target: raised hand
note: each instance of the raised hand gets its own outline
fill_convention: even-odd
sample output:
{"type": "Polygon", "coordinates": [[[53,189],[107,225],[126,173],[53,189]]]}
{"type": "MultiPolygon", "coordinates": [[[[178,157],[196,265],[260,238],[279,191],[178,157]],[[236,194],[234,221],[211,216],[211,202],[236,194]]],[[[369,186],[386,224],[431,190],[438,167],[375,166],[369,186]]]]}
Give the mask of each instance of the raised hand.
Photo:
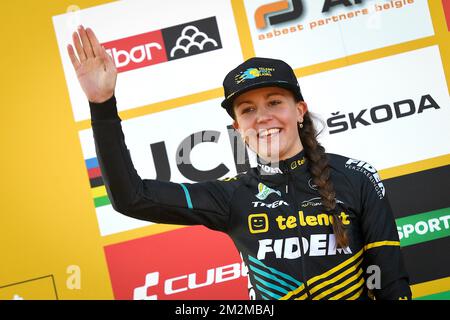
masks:
{"type": "Polygon", "coordinates": [[[89,101],[99,103],[103,102],[111,98],[114,93],[117,76],[117,71],[114,63],[111,57],[106,53],[105,48],[101,46],[95,34],[90,28],[86,28],[79,26],[77,32],[73,33],[72,38],[77,55],[76,55],[73,47],[70,43],[67,48],[70,59],[75,70],[80,84],[89,101]]]}

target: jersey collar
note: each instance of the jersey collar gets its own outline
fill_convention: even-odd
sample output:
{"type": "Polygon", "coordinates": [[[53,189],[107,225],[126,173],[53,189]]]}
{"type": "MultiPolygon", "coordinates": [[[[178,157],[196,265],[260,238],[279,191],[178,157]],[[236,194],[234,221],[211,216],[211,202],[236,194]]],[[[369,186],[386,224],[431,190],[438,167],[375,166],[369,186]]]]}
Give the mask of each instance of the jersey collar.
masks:
{"type": "Polygon", "coordinates": [[[305,152],[303,148],[299,153],[292,157],[278,162],[272,163],[266,163],[263,159],[257,158],[257,165],[259,174],[264,175],[268,175],[285,174],[290,172],[307,171],[307,160],[305,156],[305,152]]]}

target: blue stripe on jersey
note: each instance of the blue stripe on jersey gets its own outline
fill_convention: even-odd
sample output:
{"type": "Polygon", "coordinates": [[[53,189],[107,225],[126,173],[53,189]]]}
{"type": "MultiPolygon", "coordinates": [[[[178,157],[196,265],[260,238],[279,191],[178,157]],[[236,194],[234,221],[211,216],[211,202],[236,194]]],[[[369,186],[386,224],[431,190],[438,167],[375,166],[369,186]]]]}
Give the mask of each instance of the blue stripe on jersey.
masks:
{"type": "Polygon", "coordinates": [[[265,268],[275,274],[279,275],[287,280],[294,282],[297,286],[303,285],[302,284],[302,282],[300,282],[291,276],[287,274],[281,272],[273,268],[267,266],[259,260],[249,255],[248,258],[249,256],[250,261],[260,266],[265,268]]]}
{"type": "Polygon", "coordinates": [[[268,298],[264,295],[260,293],[261,296],[263,300],[271,300],[268,298]]]}
{"type": "Polygon", "coordinates": [[[287,291],[287,290],[279,286],[273,284],[267,281],[266,281],[259,277],[255,275],[254,274],[255,279],[261,283],[262,284],[269,288],[274,289],[284,294],[285,295],[290,292],[287,291]]]}
{"type": "Polygon", "coordinates": [[[292,291],[296,289],[297,288],[271,274],[268,273],[254,266],[250,265],[249,264],[250,269],[254,272],[259,274],[269,279],[271,279],[289,288],[290,291],[292,291]]]}
{"type": "Polygon", "coordinates": [[[189,192],[187,188],[184,184],[180,184],[182,187],[185,193],[187,204],[189,209],[193,209],[193,207],[191,199],[189,192]]]}
{"type": "Polygon", "coordinates": [[[256,284],[256,288],[261,291],[263,292],[269,296],[275,299],[280,300],[282,296],[276,294],[267,290],[260,286],[261,285],[256,284]]]}

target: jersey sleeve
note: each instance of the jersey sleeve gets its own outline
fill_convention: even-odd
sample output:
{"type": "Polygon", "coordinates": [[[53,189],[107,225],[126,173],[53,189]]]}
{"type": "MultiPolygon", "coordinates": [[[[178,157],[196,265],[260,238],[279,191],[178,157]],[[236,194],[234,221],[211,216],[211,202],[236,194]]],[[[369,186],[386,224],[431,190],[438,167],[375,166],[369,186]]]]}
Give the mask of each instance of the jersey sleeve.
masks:
{"type": "Polygon", "coordinates": [[[167,224],[190,225],[204,225],[211,229],[226,232],[228,227],[230,202],[234,190],[229,182],[219,181],[213,181],[183,184],[147,179],[141,179],[134,167],[129,151],[126,146],[125,139],[122,129],[121,120],[117,112],[116,101],[114,96],[109,100],[99,104],[90,102],[91,118],[96,153],[104,182],[110,202],[115,210],[125,215],[138,219],[167,224]]]}
{"type": "Polygon", "coordinates": [[[405,267],[393,213],[386,194],[386,191],[377,171],[374,167],[366,162],[361,168],[361,226],[364,240],[365,258],[367,266],[373,266],[369,269],[373,272],[380,271],[380,285],[378,289],[374,280],[375,289],[372,289],[376,299],[383,299],[396,300],[411,299],[411,294],[408,275],[405,267]]]}

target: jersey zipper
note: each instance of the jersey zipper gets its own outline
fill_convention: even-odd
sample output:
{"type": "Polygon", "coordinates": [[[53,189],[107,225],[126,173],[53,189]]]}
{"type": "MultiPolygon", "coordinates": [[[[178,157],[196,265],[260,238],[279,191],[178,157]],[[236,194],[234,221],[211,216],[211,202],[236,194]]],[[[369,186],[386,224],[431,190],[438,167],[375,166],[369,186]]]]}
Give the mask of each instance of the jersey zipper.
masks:
{"type": "MultiPolygon", "coordinates": [[[[299,224],[298,231],[300,236],[299,247],[300,245],[301,260],[303,276],[304,280],[305,290],[307,295],[307,299],[310,300],[311,299],[308,284],[307,286],[306,265],[306,257],[303,245],[303,241],[302,239],[303,237],[301,229],[302,228],[299,224]]],[[[291,174],[290,170],[286,168],[287,176],[287,180],[286,191],[290,190],[289,189],[289,184],[290,186],[291,193],[290,195],[293,200],[295,210],[297,211],[299,209],[299,205],[295,194],[295,188],[292,182],[291,181],[291,174]]]]}

